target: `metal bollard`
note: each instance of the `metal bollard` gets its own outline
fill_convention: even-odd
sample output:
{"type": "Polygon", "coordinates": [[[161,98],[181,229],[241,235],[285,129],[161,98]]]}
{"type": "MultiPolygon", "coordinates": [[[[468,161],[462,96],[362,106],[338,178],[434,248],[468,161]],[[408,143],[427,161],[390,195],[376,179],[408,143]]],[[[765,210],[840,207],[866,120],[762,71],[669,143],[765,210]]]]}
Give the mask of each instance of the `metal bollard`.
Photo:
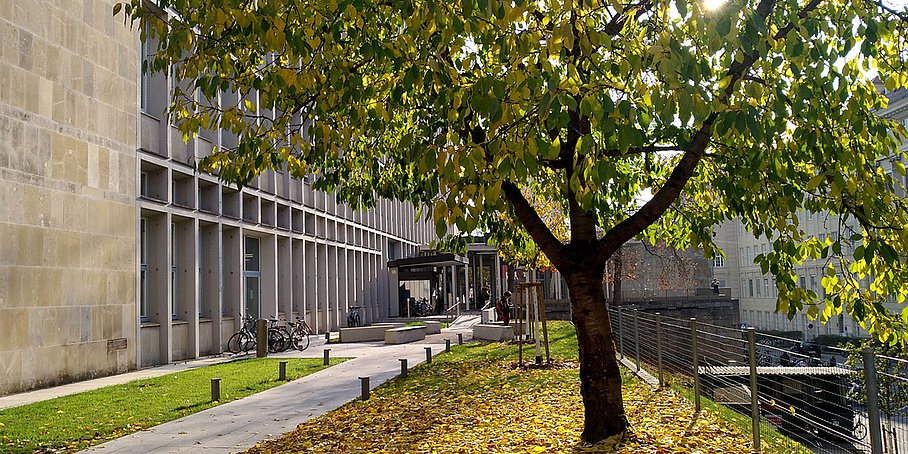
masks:
{"type": "Polygon", "coordinates": [[[361,381],[361,397],[364,401],[369,399],[370,395],[369,377],[358,377],[361,381]]]}
{"type": "Polygon", "coordinates": [[[432,354],[431,347],[425,347],[426,355],[426,361],[427,363],[431,363],[432,359],[432,354]]]}
{"type": "Polygon", "coordinates": [[[696,318],[690,318],[691,337],[692,343],[691,348],[694,382],[695,406],[695,410],[698,414],[701,410],[700,391],[700,381],[697,346],[697,341],[696,318]]]}
{"type": "Polygon", "coordinates": [[[461,333],[457,333],[458,341],[458,345],[462,345],[463,343],[463,334],[461,333]]]}
{"type": "Polygon", "coordinates": [[[661,340],[661,316],[660,312],[655,314],[656,328],[656,341],[657,363],[658,376],[659,384],[660,388],[664,386],[663,372],[662,361],[662,353],[661,349],[662,345],[661,340]]]}
{"type": "Polygon", "coordinates": [[[324,348],[324,360],[323,362],[324,366],[329,366],[330,364],[330,354],[329,356],[330,349],[326,348],[325,350],[324,348]]]}
{"type": "Polygon", "coordinates": [[[446,348],[445,349],[446,353],[450,353],[451,349],[451,340],[449,339],[445,339],[446,348]]]}
{"type": "Polygon", "coordinates": [[[211,402],[216,402],[220,401],[220,388],[219,386],[220,378],[211,378],[211,402]]]}
{"type": "Polygon", "coordinates": [[[750,379],[751,403],[752,432],[753,434],[753,450],[757,452],[761,450],[760,441],[760,411],[758,389],[755,338],[755,327],[749,327],[747,332],[748,340],[749,363],[750,379]]]}
{"type": "Polygon", "coordinates": [[[330,342],[330,331],[326,331],[325,335],[325,339],[326,343],[330,342]]]}
{"type": "Polygon", "coordinates": [[[403,358],[399,359],[401,367],[400,377],[405,378],[408,376],[408,361],[406,358],[403,358]]]}
{"type": "Polygon", "coordinates": [[[286,368],[288,361],[280,361],[279,364],[279,380],[284,382],[287,378],[286,377],[286,368]]]}
{"type": "Polygon", "coordinates": [[[872,454],[883,454],[883,448],[879,405],[877,375],[874,352],[870,347],[862,349],[863,368],[867,401],[868,429],[870,437],[871,451],[872,454]]]}
{"type": "Polygon", "coordinates": [[[636,371],[641,371],[640,356],[640,352],[639,329],[639,323],[638,310],[634,308],[634,339],[635,345],[636,367],[636,371]]]}

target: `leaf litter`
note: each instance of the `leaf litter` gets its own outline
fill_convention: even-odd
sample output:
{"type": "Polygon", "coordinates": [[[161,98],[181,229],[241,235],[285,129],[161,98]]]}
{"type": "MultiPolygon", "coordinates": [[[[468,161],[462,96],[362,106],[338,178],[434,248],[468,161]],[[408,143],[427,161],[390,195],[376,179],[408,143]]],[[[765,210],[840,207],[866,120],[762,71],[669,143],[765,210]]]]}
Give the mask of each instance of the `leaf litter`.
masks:
{"type": "Polygon", "coordinates": [[[573,363],[558,361],[554,367],[515,367],[513,362],[495,358],[475,359],[454,356],[412,370],[408,378],[391,380],[373,391],[370,400],[352,402],[330,413],[303,423],[293,432],[250,449],[246,454],[303,453],[573,453],[600,452],[665,454],[674,453],[751,453],[751,439],[707,409],[696,414],[692,403],[670,389],[655,389],[634,379],[626,379],[623,390],[625,406],[632,431],[620,443],[580,444],[584,412],[579,390],[579,372],[573,363]]]}

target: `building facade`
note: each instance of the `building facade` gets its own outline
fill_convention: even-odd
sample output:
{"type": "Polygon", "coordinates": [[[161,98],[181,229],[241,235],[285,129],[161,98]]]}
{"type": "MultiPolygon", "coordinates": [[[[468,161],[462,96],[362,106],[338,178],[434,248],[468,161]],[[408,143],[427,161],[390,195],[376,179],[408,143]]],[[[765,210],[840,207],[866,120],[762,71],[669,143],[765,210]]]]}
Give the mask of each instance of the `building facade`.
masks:
{"type": "MultiPolygon", "coordinates": [[[[778,293],[775,281],[771,274],[763,274],[760,266],[753,263],[757,256],[771,251],[772,246],[767,238],[755,239],[738,219],[719,226],[715,231],[717,242],[727,256],[722,260],[717,259],[713,265],[713,276],[725,281],[725,285],[732,288],[732,296],[740,299],[741,321],[762,330],[789,331],[800,331],[804,339],[811,339],[821,335],[837,335],[849,337],[866,337],[870,334],[846,313],[836,315],[826,323],[808,318],[805,313],[799,313],[792,319],[776,311],[778,293]]],[[[850,235],[861,231],[845,222],[841,222],[838,216],[827,213],[814,213],[798,212],[798,224],[808,237],[815,237],[822,241],[828,238],[835,240],[841,235],[850,235]]],[[[837,275],[842,276],[843,272],[838,260],[808,261],[798,265],[794,269],[799,287],[815,292],[820,298],[825,297],[822,281],[829,263],[835,267],[837,275]]],[[[882,85],[878,84],[877,89],[889,98],[888,106],[877,113],[882,117],[908,126],[908,90],[902,88],[888,93],[882,85]]],[[[891,177],[895,183],[895,194],[904,197],[908,179],[895,171],[895,162],[899,157],[888,157],[878,161],[877,165],[891,177]]],[[[894,297],[890,297],[888,303],[883,303],[890,311],[899,312],[903,307],[896,303],[894,297]]],[[[842,256],[851,256],[857,244],[842,243],[842,256]]],[[[862,288],[869,288],[870,278],[855,276],[862,288]]],[[[903,143],[900,148],[902,152],[908,151],[908,144],[903,143]]]]}
{"type": "Polygon", "coordinates": [[[397,288],[391,288],[387,261],[413,255],[433,237],[431,226],[414,221],[416,210],[410,204],[383,201],[374,209],[359,212],[336,202],[334,195],[311,189],[310,181],[291,178],[288,172],[267,172],[243,189],[220,183],[215,176],[195,173],[191,164],[217,147],[235,147],[239,138],[225,131],[204,131],[187,143],[163,115],[174,81],[163,75],[143,75],[140,67],[151,46],[140,43],[137,31],[123,24],[123,16],[112,17],[113,0],[42,1],[0,2],[0,208],[0,333],[0,395],[222,352],[227,338],[240,327],[243,317],[304,317],[318,333],[343,327],[350,306],[359,306],[364,322],[396,313],[397,288]]]}

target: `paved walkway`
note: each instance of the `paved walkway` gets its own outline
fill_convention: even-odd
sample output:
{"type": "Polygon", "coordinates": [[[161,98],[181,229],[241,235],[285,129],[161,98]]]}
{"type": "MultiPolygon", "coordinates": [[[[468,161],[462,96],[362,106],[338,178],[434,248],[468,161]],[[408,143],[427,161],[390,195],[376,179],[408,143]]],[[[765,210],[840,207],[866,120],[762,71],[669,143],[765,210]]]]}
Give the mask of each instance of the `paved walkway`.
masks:
{"type": "MultiPolygon", "coordinates": [[[[471,340],[471,327],[479,321],[479,315],[464,315],[440,334],[427,336],[426,340],[403,345],[385,345],[381,343],[331,344],[326,346],[324,338],[315,339],[305,352],[285,352],[271,357],[323,357],[324,348],[331,348],[330,356],[354,358],[340,364],[266,391],[98,445],[81,452],[141,453],[207,452],[214,453],[240,452],[266,440],[281,436],[307,420],[327,413],[361,396],[361,376],[370,376],[370,387],[374,388],[400,373],[400,358],[407,358],[410,368],[426,360],[426,347],[430,347],[433,355],[444,352],[446,338],[457,344],[457,333],[463,334],[464,342],[471,340]]],[[[233,357],[216,357],[202,360],[170,365],[38,391],[0,398],[0,405],[13,406],[147,377],[160,375],[225,361],[233,357]]]]}

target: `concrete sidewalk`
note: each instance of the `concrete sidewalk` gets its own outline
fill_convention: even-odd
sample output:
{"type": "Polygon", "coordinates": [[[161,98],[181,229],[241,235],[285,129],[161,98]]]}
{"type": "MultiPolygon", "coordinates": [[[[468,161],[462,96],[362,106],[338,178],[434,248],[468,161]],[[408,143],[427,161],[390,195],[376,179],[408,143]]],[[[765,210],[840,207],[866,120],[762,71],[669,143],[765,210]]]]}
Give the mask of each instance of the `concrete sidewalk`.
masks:
{"type": "MultiPolygon", "coordinates": [[[[327,413],[361,396],[361,377],[370,376],[370,387],[374,388],[400,373],[400,358],[406,358],[410,368],[426,360],[426,346],[435,355],[444,351],[446,339],[450,339],[453,346],[457,343],[457,333],[461,333],[465,342],[471,339],[471,326],[479,321],[479,315],[464,315],[440,334],[427,336],[426,340],[409,344],[387,345],[381,343],[325,344],[324,338],[314,339],[311,346],[305,352],[287,352],[270,356],[279,358],[310,357],[323,357],[324,348],[330,348],[330,356],[354,358],[343,363],[260,393],[234,401],[90,448],[81,452],[150,453],[196,452],[226,453],[243,451],[263,441],[281,436],[307,420],[327,413]]],[[[120,377],[141,373],[148,374],[150,370],[116,376],[120,377]]],[[[82,390],[92,389],[83,381],[82,390]]],[[[157,375],[175,372],[161,370],[157,375]]],[[[183,365],[169,365],[175,367],[191,368],[183,365]]],[[[204,360],[212,363],[221,358],[204,360]]]]}

